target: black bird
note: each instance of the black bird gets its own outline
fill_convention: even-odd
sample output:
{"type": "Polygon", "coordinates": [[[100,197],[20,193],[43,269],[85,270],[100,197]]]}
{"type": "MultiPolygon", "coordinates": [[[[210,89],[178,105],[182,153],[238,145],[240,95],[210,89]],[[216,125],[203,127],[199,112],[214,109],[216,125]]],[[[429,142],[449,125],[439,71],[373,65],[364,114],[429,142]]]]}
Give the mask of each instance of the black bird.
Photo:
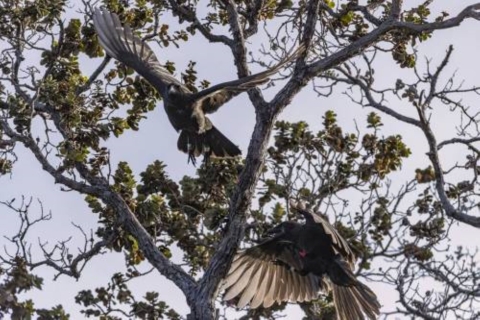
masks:
{"type": "Polygon", "coordinates": [[[165,69],[158,60],[149,45],[133,34],[131,29],[128,25],[122,26],[117,15],[106,10],[97,8],[93,15],[94,26],[98,35],[100,43],[108,55],[133,69],[151,83],[163,98],[165,110],[170,121],[176,131],[180,131],[180,135],[177,143],[178,149],[188,154],[190,160],[195,165],[195,158],[203,154],[206,160],[211,156],[218,157],[233,157],[241,154],[241,150],[219,131],[206,116],[206,114],[215,112],[223,105],[238,94],[268,81],[268,77],[279,71],[284,65],[298,56],[305,48],[301,47],[289,57],[283,60],[276,66],[263,72],[235,80],[218,84],[196,93],[192,92],[165,69]]]}
{"type": "Polygon", "coordinates": [[[238,297],[237,307],[241,308],[250,303],[251,308],[256,308],[262,305],[266,308],[271,306],[276,302],[306,302],[316,299],[320,290],[326,292],[332,290],[338,320],[376,319],[379,313],[380,305],[374,292],[358,280],[353,273],[355,257],[348,244],[334,228],[331,224],[318,215],[293,204],[292,207],[304,216],[306,223],[302,224],[291,221],[283,222],[267,232],[266,236],[257,246],[238,252],[223,283],[223,287],[226,291],[224,299],[228,301],[238,297]]]}

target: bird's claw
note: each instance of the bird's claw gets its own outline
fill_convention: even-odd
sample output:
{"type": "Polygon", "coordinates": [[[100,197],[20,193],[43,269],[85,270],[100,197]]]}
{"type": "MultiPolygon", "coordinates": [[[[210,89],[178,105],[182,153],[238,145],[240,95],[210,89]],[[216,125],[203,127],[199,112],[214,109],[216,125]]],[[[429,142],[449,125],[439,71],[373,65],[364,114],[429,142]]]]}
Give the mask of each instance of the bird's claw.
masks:
{"type": "Polygon", "coordinates": [[[188,154],[188,158],[187,163],[188,164],[191,162],[193,165],[194,166],[196,167],[196,158],[193,152],[194,151],[190,151],[188,154]]]}

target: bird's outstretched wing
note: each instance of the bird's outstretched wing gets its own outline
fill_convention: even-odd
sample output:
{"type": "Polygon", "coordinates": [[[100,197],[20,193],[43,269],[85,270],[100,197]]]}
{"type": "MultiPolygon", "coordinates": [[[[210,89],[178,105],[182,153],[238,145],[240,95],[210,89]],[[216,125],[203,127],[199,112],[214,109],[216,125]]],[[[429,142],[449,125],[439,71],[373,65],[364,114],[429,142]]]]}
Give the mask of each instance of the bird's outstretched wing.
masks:
{"type": "Polygon", "coordinates": [[[269,79],[269,77],[276,73],[286,65],[297,58],[305,50],[305,46],[300,46],[291,54],[289,54],[275,66],[265,71],[235,80],[221,83],[194,94],[195,98],[200,99],[203,111],[206,113],[212,113],[218,110],[221,106],[240,93],[262,84],[266,83],[269,79]]]}
{"type": "Polygon", "coordinates": [[[270,238],[263,241],[257,246],[238,252],[223,283],[223,289],[227,289],[223,300],[231,300],[238,297],[237,307],[241,308],[250,303],[250,308],[256,308],[262,305],[266,308],[272,306],[275,302],[279,303],[288,301],[297,302],[310,301],[317,298],[323,282],[320,278],[312,274],[302,275],[299,271],[301,267],[301,260],[297,258],[294,248],[287,243],[283,243],[277,238],[270,238]]]}
{"type": "Polygon", "coordinates": [[[162,96],[165,96],[168,85],[174,83],[186,89],[183,85],[162,66],[149,46],[143,41],[133,34],[131,29],[128,25],[122,26],[120,21],[117,15],[104,9],[96,8],[93,17],[94,26],[99,38],[100,43],[108,55],[133,69],[148,81],[159,91],[162,96]]]}
{"type": "Polygon", "coordinates": [[[316,223],[322,227],[324,232],[329,235],[332,241],[332,244],[336,252],[342,256],[344,260],[348,263],[351,269],[353,270],[356,262],[356,257],[352,250],[347,242],[330,223],[319,215],[304,208],[299,204],[297,204],[292,201],[290,203],[291,208],[296,210],[304,216],[306,220],[316,223]]]}

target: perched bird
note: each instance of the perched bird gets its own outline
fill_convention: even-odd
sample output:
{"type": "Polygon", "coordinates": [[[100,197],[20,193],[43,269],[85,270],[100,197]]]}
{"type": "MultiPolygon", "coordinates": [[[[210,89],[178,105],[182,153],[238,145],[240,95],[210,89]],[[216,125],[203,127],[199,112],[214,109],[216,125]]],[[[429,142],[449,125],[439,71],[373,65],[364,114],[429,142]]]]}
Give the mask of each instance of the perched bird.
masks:
{"type": "Polygon", "coordinates": [[[358,280],[353,273],[355,257],[348,244],[334,228],[333,226],[320,216],[297,206],[291,206],[305,217],[306,223],[302,224],[291,221],[283,222],[267,232],[265,237],[254,247],[238,252],[223,283],[223,287],[226,291],[224,299],[228,301],[237,298],[237,305],[240,309],[249,303],[252,309],[263,305],[266,309],[276,302],[306,302],[316,299],[320,290],[325,292],[332,291],[338,320],[375,319],[379,313],[380,305],[374,292],[358,280]]]}
{"type": "Polygon", "coordinates": [[[211,156],[218,157],[233,157],[241,154],[241,150],[219,131],[206,116],[206,114],[215,112],[223,105],[238,94],[268,81],[268,77],[277,72],[290,61],[294,59],[305,49],[301,46],[291,55],[269,70],[239,79],[218,84],[198,92],[192,92],[172,75],[162,66],[149,46],[143,41],[133,34],[131,28],[127,25],[122,26],[117,15],[106,10],[97,8],[93,15],[94,26],[98,35],[100,43],[108,55],[114,58],[134,70],[148,81],[162,96],[166,113],[175,130],[181,132],[177,143],[178,149],[188,154],[188,160],[195,164],[195,158],[203,154],[206,160],[211,156]]]}

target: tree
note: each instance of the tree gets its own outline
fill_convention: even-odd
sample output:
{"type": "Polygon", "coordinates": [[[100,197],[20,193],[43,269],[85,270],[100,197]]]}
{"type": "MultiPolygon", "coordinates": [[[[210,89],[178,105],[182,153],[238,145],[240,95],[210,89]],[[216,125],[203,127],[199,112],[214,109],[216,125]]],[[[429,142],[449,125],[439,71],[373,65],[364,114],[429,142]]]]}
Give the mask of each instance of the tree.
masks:
{"type": "MultiPolygon", "coordinates": [[[[314,209],[326,212],[360,257],[357,274],[387,284],[396,290],[400,301],[392,312],[427,319],[454,317],[466,319],[478,317],[480,271],[475,263],[475,253],[468,247],[446,248],[454,225],[480,227],[480,218],[475,215],[478,205],[479,113],[462,99],[479,91],[477,86],[465,85],[445,71],[453,53],[451,46],[441,61],[422,63],[414,49],[417,45],[442,34],[442,30],[460,27],[465,20],[480,19],[480,3],[467,6],[451,18],[448,12],[432,13],[433,0],[408,7],[400,0],[356,1],[266,1],[262,0],[174,1],[104,1],[108,10],[115,12],[147,41],[155,41],[163,47],[173,45],[181,48],[184,41],[199,37],[229,48],[239,77],[249,75],[249,59],[263,67],[284,57],[291,47],[302,43],[307,49],[277,83],[274,97],[267,102],[259,88],[247,91],[255,112],[255,123],[245,159],[216,160],[198,167],[197,174],[174,181],[161,160],[151,163],[141,173],[133,172],[127,162],[111,163],[112,150],[106,147],[106,142],[121,138],[130,130],[140,130],[144,118],[162,101],[152,87],[129,69],[105,56],[95,35],[91,19],[93,3],[83,2],[80,15],[66,20],[63,15],[69,8],[63,0],[22,1],[0,0],[1,73],[0,78],[0,169],[4,186],[10,174],[15,179],[16,156],[23,147],[63,190],[78,193],[98,216],[98,226],[92,235],[80,228],[86,243],[77,253],[66,240],[50,247],[45,239],[33,248],[27,240],[33,226],[50,219],[50,214],[30,212],[31,200],[3,199],[3,209],[16,211],[22,223],[17,234],[8,238],[7,251],[0,256],[0,313],[14,318],[67,319],[68,314],[61,305],[47,310],[22,297],[20,293],[43,286],[43,276],[36,271],[51,268],[56,274],[81,280],[82,270],[103,252],[124,252],[128,272],[115,274],[107,286],[79,292],[75,298],[85,316],[108,318],[124,317],[181,319],[180,315],[165,303],[155,287],[141,299],[132,294],[127,282],[146,275],[136,269],[142,261],[174,283],[184,294],[190,310],[187,319],[213,319],[230,306],[220,301],[219,287],[241,242],[251,243],[273,225],[293,216],[288,208],[288,198],[303,199],[314,209]],[[352,134],[340,126],[336,113],[325,108],[322,128],[315,133],[306,122],[276,121],[281,113],[309,83],[324,102],[334,92],[345,90],[354,105],[371,108],[364,125],[352,134]],[[428,142],[428,167],[405,173],[401,164],[412,152],[399,134],[382,135],[384,121],[415,131],[428,142]],[[382,58],[387,58],[408,75],[389,85],[377,80],[382,58]],[[250,40],[257,35],[263,36],[263,57],[248,59],[250,40]],[[434,120],[444,111],[457,127],[440,131],[434,120]],[[449,148],[458,154],[452,166],[440,152],[449,148]],[[387,178],[396,172],[411,179],[403,185],[387,178]],[[166,15],[174,15],[175,25],[161,24],[166,15]],[[98,65],[90,75],[83,71],[87,63],[98,65]],[[175,263],[172,254],[180,259],[184,263],[175,263]],[[407,111],[394,105],[407,104],[407,111]],[[42,259],[31,253],[37,249],[42,259]],[[268,145],[273,132],[274,142],[268,145]]],[[[330,297],[321,296],[317,302],[300,305],[308,318],[329,319],[334,314],[330,297]]],[[[209,87],[210,81],[198,79],[194,61],[181,73],[183,82],[193,89],[209,87]]],[[[246,311],[244,318],[277,318],[284,306],[246,311]]],[[[176,70],[174,62],[163,61],[173,74],[176,70]]]]}

